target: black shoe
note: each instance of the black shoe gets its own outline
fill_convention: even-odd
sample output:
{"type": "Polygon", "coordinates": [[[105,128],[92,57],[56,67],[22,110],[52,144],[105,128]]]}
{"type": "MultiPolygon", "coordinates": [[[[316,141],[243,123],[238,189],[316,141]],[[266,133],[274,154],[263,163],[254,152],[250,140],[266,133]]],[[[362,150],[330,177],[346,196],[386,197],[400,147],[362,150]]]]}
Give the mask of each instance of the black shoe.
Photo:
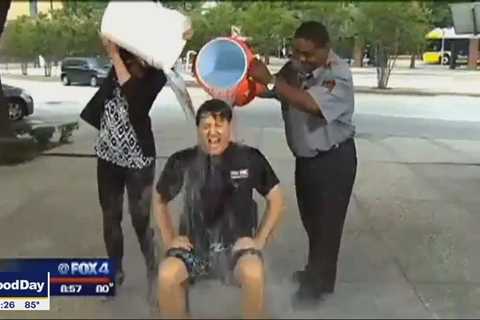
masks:
{"type": "Polygon", "coordinates": [[[301,284],[301,283],[308,282],[308,269],[309,269],[308,265],[306,265],[303,270],[298,270],[292,273],[292,280],[293,282],[301,284]]]}
{"type": "Polygon", "coordinates": [[[292,300],[292,307],[295,309],[313,308],[318,306],[322,302],[325,300],[325,294],[323,291],[317,290],[307,286],[301,285],[299,289],[294,293],[292,300]]]}
{"type": "Polygon", "coordinates": [[[308,275],[306,270],[296,270],[292,275],[292,281],[296,283],[301,283],[306,282],[308,275]]]}

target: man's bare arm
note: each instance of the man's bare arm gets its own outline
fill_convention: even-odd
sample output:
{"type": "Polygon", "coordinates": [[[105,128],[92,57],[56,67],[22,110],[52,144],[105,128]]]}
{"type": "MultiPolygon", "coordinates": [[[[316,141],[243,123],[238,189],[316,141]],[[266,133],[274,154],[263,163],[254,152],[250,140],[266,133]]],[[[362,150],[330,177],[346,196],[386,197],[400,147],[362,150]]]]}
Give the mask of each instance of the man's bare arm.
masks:
{"type": "Polygon", "coordinates": [[[266,242],[270,240],[283,215],[285,207],[283,192],[278,184],[273,188],[272,188],[266,197],[267,202],[267,206],[258,232],[255,238],[255,241],[259,249],[263,248],[266,242]]]}
{"type": "Polygon", "coordinates": [[[155,218],[156,222],[159,227],[163,243],[167,246],[176,238],[176,234],[174,226],[172,220],[170,209],[167,202],[162,199],[161,195],[156,191],[154,194],[154,210],[155,218]]]}

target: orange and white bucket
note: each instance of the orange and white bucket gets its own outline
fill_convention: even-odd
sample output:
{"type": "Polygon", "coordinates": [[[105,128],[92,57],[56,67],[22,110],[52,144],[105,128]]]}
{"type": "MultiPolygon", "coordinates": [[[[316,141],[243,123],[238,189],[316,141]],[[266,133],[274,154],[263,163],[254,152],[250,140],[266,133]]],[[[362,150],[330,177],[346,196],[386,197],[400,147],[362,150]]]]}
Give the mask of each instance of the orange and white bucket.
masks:
{"type": "Polygon", "coordinates": [[[243,41],[235,37],[221,37],[212,40],[202,47],[197,56],[195,66],[195,76],[200,85],[214,98],[223,100],[234,106],[245,106],[257,96],[266,90],[265,86],[254,81],[248,77],[248,69],[251,62],[255,57],[251,48],[243,41]]]}

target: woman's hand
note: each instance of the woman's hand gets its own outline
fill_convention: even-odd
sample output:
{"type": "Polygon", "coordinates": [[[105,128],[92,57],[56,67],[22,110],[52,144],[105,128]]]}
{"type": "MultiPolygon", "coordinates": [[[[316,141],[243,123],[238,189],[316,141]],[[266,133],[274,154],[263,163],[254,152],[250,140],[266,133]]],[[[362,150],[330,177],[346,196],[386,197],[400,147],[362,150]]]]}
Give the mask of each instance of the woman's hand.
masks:
{"type": "Polygon", "coordinates": [[[102,37],[102,43],[108,55],[113,59],[114,57],[119,56],[119,47],[113,42],[105,37],[102,37]]]}

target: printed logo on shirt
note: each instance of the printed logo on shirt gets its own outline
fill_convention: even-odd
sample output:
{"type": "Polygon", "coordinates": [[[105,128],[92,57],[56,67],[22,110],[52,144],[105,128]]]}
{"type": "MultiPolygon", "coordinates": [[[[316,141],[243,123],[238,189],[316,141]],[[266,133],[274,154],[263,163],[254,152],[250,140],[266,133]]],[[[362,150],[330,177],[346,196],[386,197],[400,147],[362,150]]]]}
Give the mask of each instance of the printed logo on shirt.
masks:
{"type": "Polygon", "coordinates": [[[243,169],[239,170],[234,170],[230,171],[231,179],[234,180],[241,179],[245,179],[249,177],[249,170],[247,169],[243,169]]]}

